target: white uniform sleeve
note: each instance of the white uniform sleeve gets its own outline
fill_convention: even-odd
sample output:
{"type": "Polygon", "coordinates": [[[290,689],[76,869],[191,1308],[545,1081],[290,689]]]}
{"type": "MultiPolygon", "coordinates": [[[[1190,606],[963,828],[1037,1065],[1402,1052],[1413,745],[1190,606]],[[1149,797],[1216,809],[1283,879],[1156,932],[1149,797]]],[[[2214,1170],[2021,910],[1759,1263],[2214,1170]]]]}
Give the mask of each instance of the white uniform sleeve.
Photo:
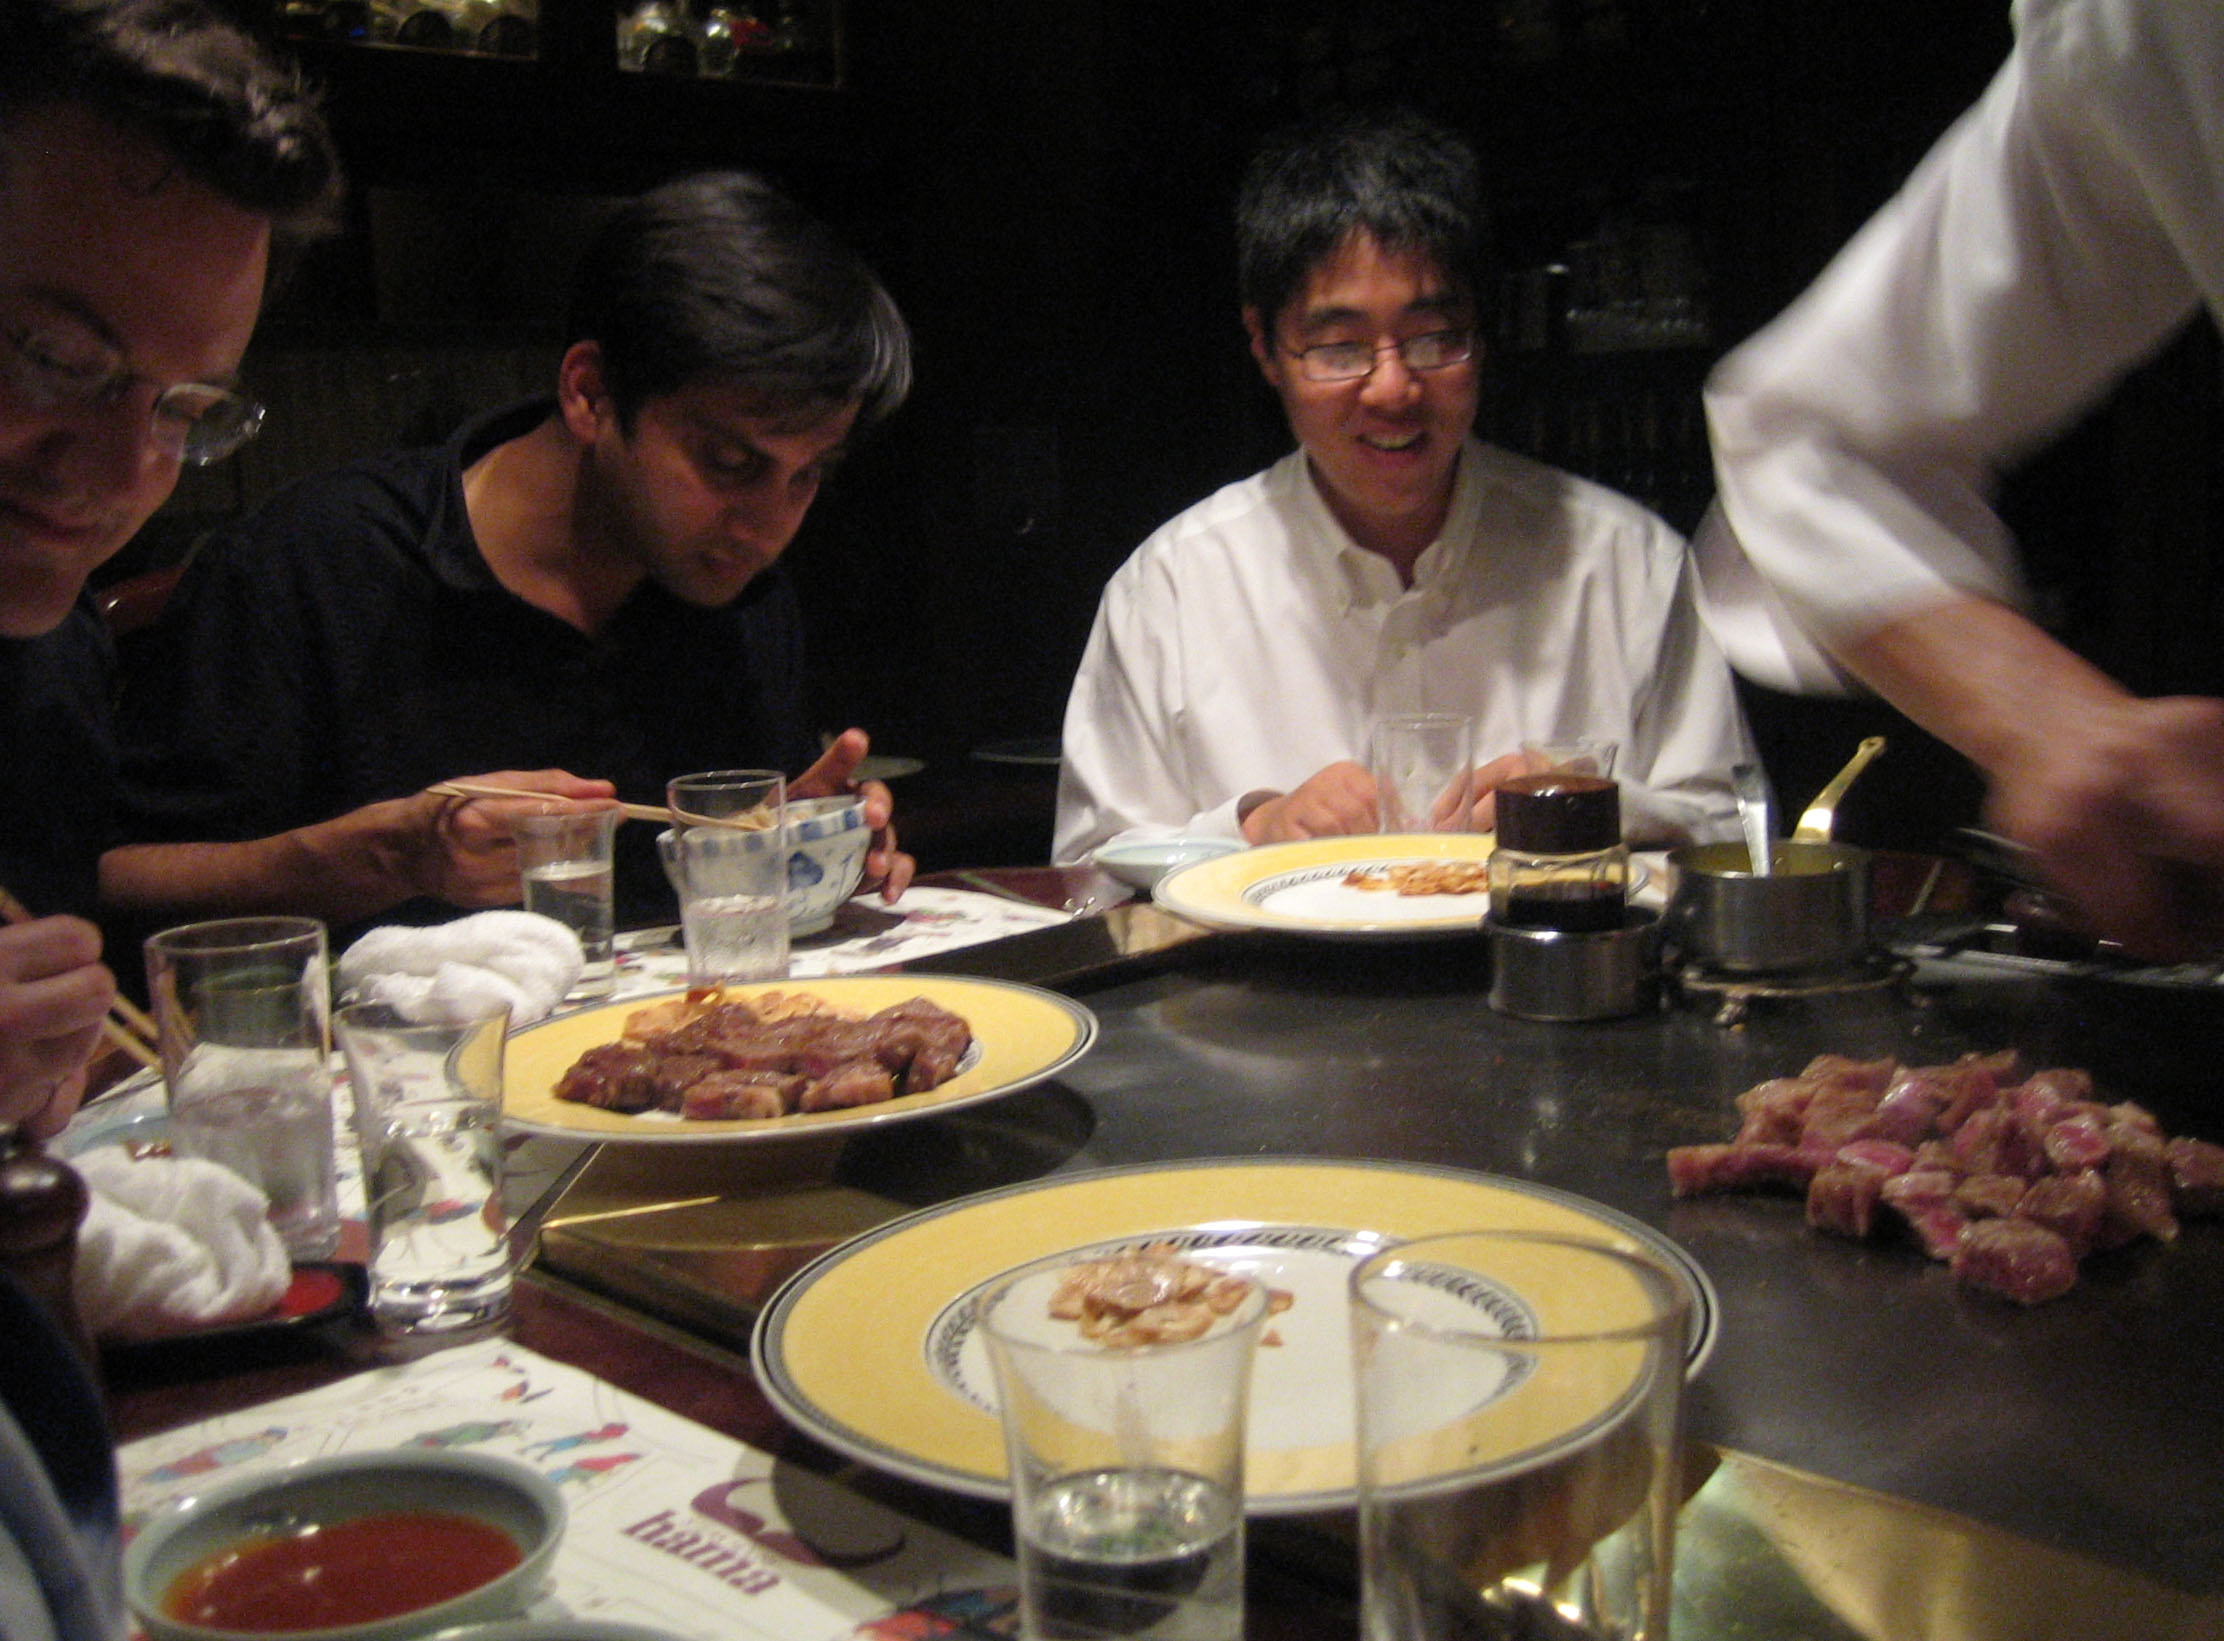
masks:
{"type": "Polygon", "coordinates": [[[2158,221],[2151,194],[2169,163],[2142,149],[2147,126],[2167,126],[2168,110],[2142,107],[2130,130],[2109,109],[2125,78],[2153,70],[2095,35],[2107,13],[2137,11],[2139,4],[2067,2],[2021,7],[2026,39],[1985,94],[1796,304],[1717,367],[1706,397],[1728,530],[1701,542],[1706,615],[1735,665],[1768,683],[1813,688],[1840,684],[1807,639],[1859,635],[1903,613],[1963,592],[2015,601],[2022,595],[2012,546],[1989,501],[1997,471],[2069,419],[2194,312],[2200,297],[2171,232],[2158,221]]]}

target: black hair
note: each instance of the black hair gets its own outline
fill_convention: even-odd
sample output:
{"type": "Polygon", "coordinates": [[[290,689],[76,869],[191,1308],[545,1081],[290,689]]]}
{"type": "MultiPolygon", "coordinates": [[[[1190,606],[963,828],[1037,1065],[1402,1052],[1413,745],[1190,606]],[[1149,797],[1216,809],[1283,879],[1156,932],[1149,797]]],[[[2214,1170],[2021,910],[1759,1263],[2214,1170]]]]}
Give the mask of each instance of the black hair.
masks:
{"type": "Polygon", "coordinates": [[[337,228],[343,185],[338,157],[315,95],[298,66],[258,40],[208,0],[0,0],[0,132],[40,105],[82,104],[113,124],[150,140],[182,172],[271,223],[272,284],[305,246],[337,228]]]}
{"type": "Polygon", "coordinates": [[[1358,231],[1368,233],[1387,251],[1418,251],[1430,257],[1453,286],[1469,299],[1478,295],[1484,246],[1477,157],[1464,139],[1412,110],[1396,110],[1339,114],[1322,123],[1286,128],[1263,141],[1244,174],[1236,210],[1239,293],[1246,308],[1256,308],[1269,327],[1303,288],[1311,273],[1358,231]]]}
{"type": "Polygon", "coordinates": [[[696,174],[664,184],[620,206],[595,233],[579,264],[567,338],[596,341],[602,351],[604,379],[621,420],[628,422],[643,401],[709,378],[733,380],[776,412],[813,413],[855,403],[859,432],[894,412],[908,393],[911,379],[911,338],[897,307],[866,265],[835,233],[765,181],[744,172],[696,174]]]}

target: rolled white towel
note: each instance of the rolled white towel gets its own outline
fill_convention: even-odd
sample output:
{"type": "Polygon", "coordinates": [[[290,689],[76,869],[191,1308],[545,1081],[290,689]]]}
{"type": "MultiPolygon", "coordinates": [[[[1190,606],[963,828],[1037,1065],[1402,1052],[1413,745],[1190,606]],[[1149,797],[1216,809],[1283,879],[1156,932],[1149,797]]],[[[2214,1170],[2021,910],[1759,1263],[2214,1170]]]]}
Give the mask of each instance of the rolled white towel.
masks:
{"type": "Polygon", "coordinates": [[[498,1001],[508,1004],[513,1028],[540,1019],[556,1007],[577,981],[584,959],[576,933],[556,920],[520,911],[498,910],[468,915],[446,924],[423,928],[392,926],[369,930],[344,952],[336,969],[340,989],[388,1004],[412,1019],[427,1019],[462,1008],[473,1011],[498,1001]]]}
{"type": "Polygon", "coordinates": [[[290,1283],[290,1264],[282,1242],[267,1221],[267,1201],[259,1189],[218,1163],[192,1158],[134,1158],[118,1147],[95,1147],[71,1160],[91,1194],[88,1211],[80,1230],[74,1268],[77,1299],[86,1326],[97,1339],[129,1343],[169,1337],[208,1325],[252,1319],[273,1310],[290,1283]]]}
{"type": "Polygon", "coordinates": [[[528,990],[492,968],[446,962],[432,975],[389,973],[367,975],[357,991],[363,1001],[387,1004],[412,1021],[476,1017],[497,1006],[508,1007],[513,1023],[536,1018],[547,1011],[528,990]]]}

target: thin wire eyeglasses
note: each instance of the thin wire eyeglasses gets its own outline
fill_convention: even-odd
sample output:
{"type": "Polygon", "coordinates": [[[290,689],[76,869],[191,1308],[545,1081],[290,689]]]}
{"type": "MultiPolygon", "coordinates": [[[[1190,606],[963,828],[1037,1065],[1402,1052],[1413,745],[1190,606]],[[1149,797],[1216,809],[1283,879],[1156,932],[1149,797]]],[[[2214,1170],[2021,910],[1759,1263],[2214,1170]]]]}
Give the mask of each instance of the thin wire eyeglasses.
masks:
{"type": "Polygon", "coordinates": [[[266,414],[262,404],[218,384],[184,382],[161,385],[133,369],[119,350],[88,331],[69,325],[18,326],[0,323],[0,335],[8,345],[4,356],[6,381],[18,396],[39,410],[68,406],[113,406],[140,382],[158,388],[150,410],[149,439],[161,454],[192,465],[207,465],[232,453],[256,435],[266,414]]]}
{"type": "Polygon", "coordinates": [[[1384,352],[1396,352],[1407,369],[1416,372],[1436,371],[1471,360],[1475,348],[1472,329],[1452,328],[1424,333],[1379,345],[1353,341],[1325,343],[1302,349],[1284,350],[1300,361],[1301,372],[1308,380],[1318,382],[1349,381],[1371,376],[1384,352]]]}

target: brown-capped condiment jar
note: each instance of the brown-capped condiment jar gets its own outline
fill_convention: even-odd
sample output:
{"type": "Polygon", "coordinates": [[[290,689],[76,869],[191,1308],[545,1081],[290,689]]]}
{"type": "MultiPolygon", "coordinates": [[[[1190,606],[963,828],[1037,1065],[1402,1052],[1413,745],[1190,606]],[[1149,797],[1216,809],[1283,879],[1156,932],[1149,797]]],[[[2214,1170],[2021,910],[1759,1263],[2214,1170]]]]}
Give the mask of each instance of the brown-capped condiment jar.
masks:
{"type": "Polygon", "coordinates": [[[1515,777],[1496,791],[1496,844],[1490,863],[1491,917],[1506,925],[1581,933],[1616,929],[1623,925],[1630,882],[1630,857],[1621,835],[1618,785],[1597,775],[1556,771],[1515,777]]]}

